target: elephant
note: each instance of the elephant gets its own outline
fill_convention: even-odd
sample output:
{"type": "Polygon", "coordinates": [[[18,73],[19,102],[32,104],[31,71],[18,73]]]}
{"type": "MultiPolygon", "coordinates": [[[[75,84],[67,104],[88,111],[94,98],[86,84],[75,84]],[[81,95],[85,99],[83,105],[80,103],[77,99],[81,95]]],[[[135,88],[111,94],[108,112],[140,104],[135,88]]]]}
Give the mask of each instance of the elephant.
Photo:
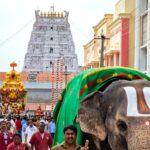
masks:
{"type": "Polygon", "coordinates": [[[142,80],[135,80],[131,81],[125,80],[119,80],[111,83],[102,91],[97,91],[90,94],[85,97],[80,104],[77,115],[76,120],[80,125],[81,130],[87,135],[91,136],[95,144],[90,146],[90,149],[97,150],[150,150],[150,81],[142,80]]]}

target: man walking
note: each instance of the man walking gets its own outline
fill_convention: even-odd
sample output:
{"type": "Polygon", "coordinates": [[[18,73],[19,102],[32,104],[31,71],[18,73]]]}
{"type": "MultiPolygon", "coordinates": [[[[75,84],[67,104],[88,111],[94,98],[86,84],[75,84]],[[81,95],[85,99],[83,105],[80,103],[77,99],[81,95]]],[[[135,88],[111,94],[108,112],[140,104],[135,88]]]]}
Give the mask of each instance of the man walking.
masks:
{"type": "MultiPolygon", "coordinates": [[[[30,146],[29,142],[32,136],[36,131],[37,133],[37,129],[38,130],[36,126],[33,125],[33,122],[31,118],[29,121],[29,125],[26,127],[25,132],[25,143],[29,144],[30,146]]],[[[23,142],[24,142],[24,141],[23,140],[23,142]]]]}
{"type": "Polygon", "coordinates": [[[12,142],[12,140],[13,136],[11,132],[9,132],[7,126],[7,122],[6,121],[2,121],[0,125],[1,129],[0,134],[0,150],[6,150],[8,145],[12,142]]]}
{"type": "Polygon", "coordinates": [[[35,148],[35,150],[47,150],[51,147],[52,143],[52,138],[50,134],[46,131],[45,130],[45,124],[44,122],[40,122],[39,125],[39,131],[33,134],[33,136],[32,136],[30,141],[31,147],[32,150],[35,148]]]}

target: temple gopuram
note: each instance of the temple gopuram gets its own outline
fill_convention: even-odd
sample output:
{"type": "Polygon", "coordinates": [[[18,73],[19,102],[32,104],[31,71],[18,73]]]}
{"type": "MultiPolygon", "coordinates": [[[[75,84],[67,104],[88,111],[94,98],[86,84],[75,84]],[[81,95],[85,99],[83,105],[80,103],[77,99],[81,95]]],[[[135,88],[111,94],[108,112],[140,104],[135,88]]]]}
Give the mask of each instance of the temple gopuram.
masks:
{"type": "MultiPolygon", "coordinates": [[[[75,47],[73,39],[69,22],[69,12],[66,11],[62,12],[56,12],[53,7],[50,11],[46,11],[36,10],[35,13],[35,20],[29,41],[27,47],[27,51],[24,58],[24,63],[23,68],[21,73],[20,71],[20,77],[23,84],[27,91],[27,95],[26,97],[27,101],[25,109],[27,112],[31,112],[34,114],[39,106],[40,104],[40,109],[44,112],[52,112],[59,97],[62,90],[67,84],[67,82],[75,76],[78,72],[78,60],[77,56],[75,52],[75,47]]],[[[5,80],[6,72],[0,72],[0,86],[2,85],[4,80],[5,80]]]]}
{"type": "Polygon", "coordinates": [[[71,32],[70,25],[68,21],[69,13],[68,11],[60,12],[55,12],[53,7],[53,10],[47,12],[45,11],[36,10],[35,13],[35,17],[36,19],[33,25],[33,29],[31,35],[28,45],[27,53],[26,54],[24,60],[23,72],[32,72],[36,73],[43,72],[52,72],[53,67],[55,72],[59,69],[65,70],[65,66],[67,68],[67,72],[72,73],[76,73],[78,70],[78,61],[77,56],[75,52],[75,47],[71,32]]]}

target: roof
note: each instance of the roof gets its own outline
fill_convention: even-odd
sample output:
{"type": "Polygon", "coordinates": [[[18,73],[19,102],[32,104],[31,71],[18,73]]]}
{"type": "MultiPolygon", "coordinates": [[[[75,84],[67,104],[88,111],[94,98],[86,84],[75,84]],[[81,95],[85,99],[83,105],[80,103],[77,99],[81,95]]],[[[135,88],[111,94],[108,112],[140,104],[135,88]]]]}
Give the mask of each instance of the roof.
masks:
{"type": "MultiPolygon", "coordinates": [[[[26,81],[24,82],[23,83],[24,87],[27,89],[51,89],[52,87],[52,83],[50,82],[30,82],[26,81]]],[[[4,81],[0,81],[0,86],[2,86],[3,82],[4,81]]],[[[63,84],[62,82],[62,88],[66,87],[65,86],[64,82],[63,84]]],[[[56,83],[56,81],[53,86],[54,86],[55,89],[57,85],[56,83]]],[[[57,84],[60,85],[60,83],[57,84]]]]}

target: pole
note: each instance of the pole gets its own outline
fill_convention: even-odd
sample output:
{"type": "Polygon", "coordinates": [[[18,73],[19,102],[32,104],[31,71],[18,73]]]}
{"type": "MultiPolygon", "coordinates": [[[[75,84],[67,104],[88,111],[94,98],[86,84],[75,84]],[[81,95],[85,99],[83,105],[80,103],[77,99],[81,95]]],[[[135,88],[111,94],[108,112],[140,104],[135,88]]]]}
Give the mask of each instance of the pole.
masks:
{"type": "Polygon", "coordinates": [[[101,38],[101,46],[100,59],[100,67],[103,67],[104,65],[104,53],[103,55],[104,51],[104,43],[105,37],[102,33],[101,38]]]}
{"type": "Polygon", "coordinates": [[[65,88],[67,85],[67,66],[65,66],[65,88]]]}
{"type": "Polygon", "coordinates": [[[99,61],[99,67],[104,67],[104,44],[105,40],[109,40],[110,38],[105,37],[104,33],[103,35],[103,31],[102,29],[101,36],[95,37],[95,36],[94,34],[94,39],[101,39],[101,48],[99,52],[100,54],[100,59],[99,57],[100,61],[99,59],[100,63],[99,61]]]}

